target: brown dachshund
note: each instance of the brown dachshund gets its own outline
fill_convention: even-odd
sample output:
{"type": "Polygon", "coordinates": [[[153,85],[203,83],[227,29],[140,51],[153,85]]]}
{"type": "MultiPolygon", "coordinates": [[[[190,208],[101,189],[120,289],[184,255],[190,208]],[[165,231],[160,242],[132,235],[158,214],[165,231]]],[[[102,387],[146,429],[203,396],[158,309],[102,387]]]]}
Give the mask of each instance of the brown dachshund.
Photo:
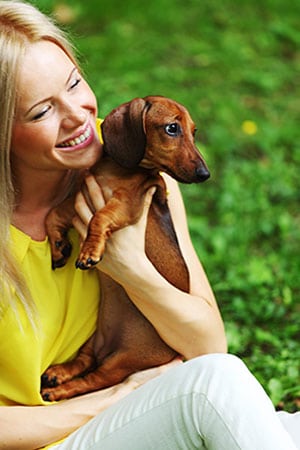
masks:
{"type": "MultiPolygon", "coordinates": [[[[102,157],[91,171],[101,185],[106,204],[101,210],[96,212],[90,223],[87,238],[82,247],[76,266],[82,269],[90,268],[99,262],[105,250],[105,244],[111,233],[127,225],[137,222],[142,212],[145,195],[151,186],[157,186],[149,211],[146,232],[145,250],[148,257],[159,272],[172,284],[185,292],[189,292],[189,273],[180,251],[168,207],[165,183],[159,172],[163,171],[182,183],[204,182],[210,175],[206,165],[194,143],[195,126],[187,110],[180,104],[161,96],[149,96],[144,98],[137,98],[114,109],[105,119],[102,125],[104,144],[102,157]]],[[[59,400],[110,386],[118,383],[134,372],[166,363],[175,357],[176,352],[163,342],[154,328],[132,303],[123,288],[109,277],[99,271],[101,287],[101,295],[97,331],[80,350],[76,359],[67,363],[50,367],[42,377],[42,395],[45,400],[59,400]]],[[[48,232],[52,248],[53,266],[58,267],[65,263],[70,253],[70,244],[66,236],[74,214],[73,201],[69,201],[51,212],[47,221],[48,232]]]]}

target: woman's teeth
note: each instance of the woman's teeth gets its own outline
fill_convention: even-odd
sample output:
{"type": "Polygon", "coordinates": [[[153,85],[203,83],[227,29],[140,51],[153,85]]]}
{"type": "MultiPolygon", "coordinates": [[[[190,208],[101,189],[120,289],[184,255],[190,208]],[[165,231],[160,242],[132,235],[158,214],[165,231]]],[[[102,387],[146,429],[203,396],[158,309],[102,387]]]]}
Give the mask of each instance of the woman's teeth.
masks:
{"type": "Polygon", "coordinates": [[[91,131],[90,126],[84,133],[77,137],[71,140],[63,142],[63,143],[58,145],[58,147],[71,147],[79,144],[82,143],[89,138],[91,134],[91,131]]]}

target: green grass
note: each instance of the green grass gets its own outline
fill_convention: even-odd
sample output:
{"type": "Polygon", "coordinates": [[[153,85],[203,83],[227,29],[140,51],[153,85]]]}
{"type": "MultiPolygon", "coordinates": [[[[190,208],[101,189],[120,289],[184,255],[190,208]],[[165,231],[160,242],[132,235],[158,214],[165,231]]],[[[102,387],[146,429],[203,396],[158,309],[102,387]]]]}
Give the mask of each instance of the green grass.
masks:
{"type": "MultiPolygon", "coordinates": [[[[72,33],[89,81],[96,93],[102,117],[118,104],[137,96],[160,94],[173,98],[187,106],[198,128],[197,138],[199,147],[205,156],[212,174],[211,180],[202,185],[181,186],[186,203],[190,229],[194,244],[205,267],[219,303],[225,323],[231,351],[241,356],[269,393],[275,405],[292,411],[300,407],[299,345],[300,329],[300,285],[299,278],[300,256],[300,181],[299,172],[300,154],[299,99],[300,39],[299,24],[300,4],[298,0],[251,0],[240,2],[233,0],[154,0],[143,3],[135,0],[114,0],[110,2],[66,0],[66,4],[75,15],[67,27],[72,33]]],[[[55,11],[62,1],[39,0],[38,5],[48,12],[55,11]]]]}

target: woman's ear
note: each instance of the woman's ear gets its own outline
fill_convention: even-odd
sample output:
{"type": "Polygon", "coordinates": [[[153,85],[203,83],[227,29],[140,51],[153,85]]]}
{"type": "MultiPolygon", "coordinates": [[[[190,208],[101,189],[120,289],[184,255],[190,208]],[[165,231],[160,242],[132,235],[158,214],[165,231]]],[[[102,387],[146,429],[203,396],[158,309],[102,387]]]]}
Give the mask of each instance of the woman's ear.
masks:
{"type": "Polygon", "coordinates": [[[137,166],[143,158],[145,152],[146,142],[146,137],[144,124],[145,120],[145,115],[148,108],[148,104],[143,98],[136,98],[131,101],[123,104],[113,110],[105,119],[101,125],[104,143],[104,151],[109,155],[120,165],[126,168],[133,168],[137,166]]]}

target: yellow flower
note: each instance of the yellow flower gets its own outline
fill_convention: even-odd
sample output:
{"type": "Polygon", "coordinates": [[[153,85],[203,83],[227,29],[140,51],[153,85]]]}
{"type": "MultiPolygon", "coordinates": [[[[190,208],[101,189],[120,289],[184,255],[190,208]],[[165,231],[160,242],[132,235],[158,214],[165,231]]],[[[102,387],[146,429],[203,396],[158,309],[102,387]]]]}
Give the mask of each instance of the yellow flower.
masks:
{"type": "Polygon", "coordinates": [[[58,3],[54,8],[53,13],[57,21],[63,24],[69,24],[75,21],[77,13],[75,10],[75,8],[68,5],[64,3],[58,3]]]}
{"type": "Polygon", "coordinates": [[[255,122],[250,120],[244,120],[241,127],[243,132],[248,135],[254,135],[257,133],[258,129],[258,128],[255,122]]]}

